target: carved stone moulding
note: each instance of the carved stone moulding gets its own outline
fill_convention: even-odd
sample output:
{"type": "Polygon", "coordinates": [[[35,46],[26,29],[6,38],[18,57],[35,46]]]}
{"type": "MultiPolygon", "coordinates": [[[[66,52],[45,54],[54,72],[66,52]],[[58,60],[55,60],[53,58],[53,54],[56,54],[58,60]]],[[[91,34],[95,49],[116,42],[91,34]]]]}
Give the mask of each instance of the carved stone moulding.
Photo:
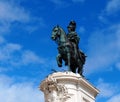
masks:
{"type": "Polygon", "coordinates": [[[84,78],[78,74],[77,74],[70,72],[58,72],[54,73],[50,75],[44,80],[42,81],[40,86],[40,90],[44,92],[45,100],[45,102],[74,102],[72,101],[76,102],[80,102],[80,100],[83,101],[86,99],[86,100],[90,100],[90,102],[94,102],[96,96],[99,92],[99,90],[98,90],[92,85],[84,78]]]}

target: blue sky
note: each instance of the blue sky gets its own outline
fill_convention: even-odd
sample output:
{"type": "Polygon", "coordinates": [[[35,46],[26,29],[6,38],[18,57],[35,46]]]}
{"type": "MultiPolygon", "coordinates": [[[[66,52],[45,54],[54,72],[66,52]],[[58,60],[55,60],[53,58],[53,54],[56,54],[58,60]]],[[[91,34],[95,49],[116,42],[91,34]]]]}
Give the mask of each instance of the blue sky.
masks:
{"type": "Polygon", "coordinates": [[[100,90],[100,94],[97,97],[96,102],[120,102],[120,87],[119,89],[120,81],[119,79],[120,75],[120,29],[120,0],[42,0],[0,0],[0,91],[0,102],[44,102],[43,94],[38,88],[41,81],[48,75],[52,73],[51,69],[56,69],[54,70],[61,71],[66,70],[65,66],[61,69],[57,67],[56,60],[57,50],[57,46],[50,38],[53,27],[58,24],[67,32],[67,26],[70,20],[75,20],[77,24],[77,28],[76,30],[80,37],[80,42],[79,46],[84,53],[88,56],[84,68],[84,74],[87,79],[95,86],[100,90]]]}

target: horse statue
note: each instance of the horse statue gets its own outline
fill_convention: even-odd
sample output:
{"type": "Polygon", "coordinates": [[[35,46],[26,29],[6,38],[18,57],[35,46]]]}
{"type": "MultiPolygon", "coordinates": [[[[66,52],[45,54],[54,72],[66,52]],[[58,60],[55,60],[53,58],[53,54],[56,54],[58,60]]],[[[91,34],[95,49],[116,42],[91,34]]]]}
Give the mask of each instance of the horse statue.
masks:
{"type": "Polygon", "coordinates": [[[83,72],[83,66],[85,62],[85,59],[86,57],[84,53],[78,49],[77,54],[79,56],[76,56],[74,52],[74,48],[71,42],[69,41],[65,32],[61,27],[57,25],[57,26],[54,27],[52,31],[52,37],[51,35],[52,40],[54,40],[58,45],[58,53],[59,53],[56,58],[57,59],[57,63],[59,67],[62,67],[62,60],[64,60],[66,66],[67,64],[68,68],[68,71],[72,71],[73,73],[77,73],[76,72],[80,74],[81,76],[83,72]]]}

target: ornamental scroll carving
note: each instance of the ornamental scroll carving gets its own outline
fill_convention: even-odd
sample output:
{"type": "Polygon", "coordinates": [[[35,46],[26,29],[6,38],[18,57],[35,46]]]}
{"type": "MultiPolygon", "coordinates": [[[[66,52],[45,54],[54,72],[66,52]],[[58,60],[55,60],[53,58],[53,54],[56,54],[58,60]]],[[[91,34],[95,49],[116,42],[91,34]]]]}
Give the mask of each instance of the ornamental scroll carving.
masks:
{"type": "Polygon", "coordinates": [[[66,102],[67,99],[71,98],[71,94],[68,93],[68,90],[64,84],[62,82],[62,85],[58,84],[57,80],[52,76],[50,76],[45,80],[44,93],[45,91],[45,95],[46,99],[45,97],[46,101],[44,102],[66,102]]]}

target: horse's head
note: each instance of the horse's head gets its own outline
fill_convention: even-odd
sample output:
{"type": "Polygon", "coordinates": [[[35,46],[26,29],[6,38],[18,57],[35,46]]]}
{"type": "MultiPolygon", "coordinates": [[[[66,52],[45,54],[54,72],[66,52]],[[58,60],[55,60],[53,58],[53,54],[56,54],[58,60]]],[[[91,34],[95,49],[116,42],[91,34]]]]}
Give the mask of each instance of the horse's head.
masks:
{"type": "Polygon", "coordinates": [[[55,40],[60,36],[61,32],[60,27],[58,25],[54,27],[52,31],[52,37],[51,35],[52,40],[55,40]]]}

